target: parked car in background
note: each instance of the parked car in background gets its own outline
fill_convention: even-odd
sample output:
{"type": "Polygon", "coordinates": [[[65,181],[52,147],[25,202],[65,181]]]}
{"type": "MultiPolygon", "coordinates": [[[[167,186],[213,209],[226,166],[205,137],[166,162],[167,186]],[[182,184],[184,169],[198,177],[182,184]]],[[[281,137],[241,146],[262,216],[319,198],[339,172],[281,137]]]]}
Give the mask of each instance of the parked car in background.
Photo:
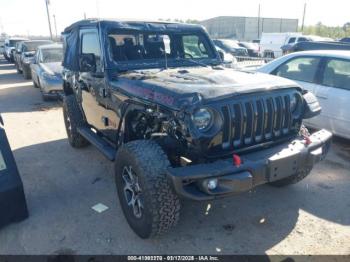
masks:
{"type": "Polygon", "coordinates": [[[293,52],[294,48],[294,47],[297,43],[306,42],[326,42],[326,41],[330,42],[334,41],[333,39],[310,35],[304,35],[302,36],[296,37],[292,37],[287,41],[289,42],[281,47],[281,48],[283,55],[293,52]]]}
{"type": "Polygon", "coordinates": [[[250,42],[239,42],[238,45],[247,49],[248,53],[249,56],[252,57],[259,57],[260,47],[259,49],[259,44],[250,42]]]}
{"type": "Polygon", "coordinates": [[[350,92],[350,51],[322,50],[324,51],[310,51],[293,53],[282,57],[271,62],[261,67],[257,71],[287,78],[295,81],[305,89],[315,94],[321,104],[322,110],[321,114],[315,118],[304,120],[306,125],[318,129],[325,128],[337,135],[345,138],[350,139],[350,116],[349,112],[350,92]]]}
{"type": "Polygon", "coordinates": [[[4,40],[0,40],[0,54],[3,54],[4,53],[4,49],[5,41],[4,40]]]}
{"type": "Polygon", "coordinates": [[[291,52],[309,51],[314,50],[350,50],[350,43],[335,41],[330,42],[326,42],[322,41],[323,42],[300,42],[295,44],[290,51],[291,52]]]}
{"type": "Polygon", "coordinates": [[[215,46],[216,49],[219,53],[223,61],[224,66],[228,68],[236,68],[238,67],[237,60],[234,56],[229,53],[224,51],[224,50],[219,47],[215,46]]]}
{"type": "Polygon", "coordinates": [[[25,41],[18,41],[20,42],[16,42],[15,47],[15,49],[13,51],[13,60],[15,61],[13,61],[17,70],[17,73],[22,73],[22,69],[21,71],[18,66],[19,62],[19,61],[21,57],[22,43],[25,41]]]}
{"type": "Polygon", "coordinates": [[[34,55],[37,49],[40,45],[51,44],[54,42],[50,40],[30,40],[28,41],[24,41],[19,45],[20,49],[16,50],[16,67],[18,71],[18,72],[23,73],[23,75],[25,79],[30,79],[31,77],[31,72],[30,65],[33,61],[34,59],[34,55]]]}
{"type": "Polygon", "coordinates": [[[350,37],[345,37],[339,40],[341,42],[350,43],[350,37]]]}
{"type": "Polygon", "coordinates": [[[248,56],[248,51],[246,48],[239,46],[238,42],[237,40],[227,39],[214,39],[213,41],[215,45],[222,49],[226,52],[229,53],[234,56],[239,56],[244,57],[248,56]]]}
{"type": "Polygon", "coordinates": [[[267,58],[276,58],[282,56],[282,52],[281,47],[286,44],[292,39],[294,42],[293,38],[301,37],[302,35],[301,33],[293,32],[288,32],[286,33],[262,33],[261,39],[260,42],[260,53],[262,57],[267,58]]]}
{"type": "Polygon", "coordinates": [[[3,53],[6,60],[10,62],[14,62],[14,59],[13,52],[15,48],[15,44],[18,42],[26,40],[29,40],[26,38],[9,38],[5,39],[4,49],[4,53],[3,53]]]}
{"type": "Polygon", "coordinates": [[[260,39],[255,39],[251,41],[253,42],[252,43],[260,44],[260,39]]]}
{"type": "Polygon", "coordinates": [[[63,48],[62,44],[52,44],[46,45],[39,46],[36,52],[33,63],[31,65],[31,72],[33,83],[35,87],[40,88],[42,95],[43,100],[46,101],[52,98],[59,98],[59,97],[63,90],[62,81],[62,68],[63,52],[63,48]]]}

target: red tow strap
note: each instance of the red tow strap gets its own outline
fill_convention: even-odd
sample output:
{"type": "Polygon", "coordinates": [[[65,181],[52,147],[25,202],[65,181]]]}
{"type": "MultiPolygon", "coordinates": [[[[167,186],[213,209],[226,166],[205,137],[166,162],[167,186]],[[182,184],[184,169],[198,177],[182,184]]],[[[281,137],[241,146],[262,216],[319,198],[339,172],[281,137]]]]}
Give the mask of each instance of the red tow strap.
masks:
{"type": "Polygon", "coordinates": [[[239,155],[235,154],[233,154],[233,163],[236,167],[240,167],[240,166],[242,163],[242,161],[239,155]]]}

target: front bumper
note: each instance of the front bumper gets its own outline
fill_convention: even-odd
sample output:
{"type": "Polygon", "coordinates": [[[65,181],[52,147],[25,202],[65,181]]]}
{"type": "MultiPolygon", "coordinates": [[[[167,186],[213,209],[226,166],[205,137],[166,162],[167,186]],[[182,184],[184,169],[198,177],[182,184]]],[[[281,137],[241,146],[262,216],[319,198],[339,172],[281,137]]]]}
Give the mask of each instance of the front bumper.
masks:
{"type": "Polygon", "coordinates": [[[279,145],[252,153],[241,156],[242,162],[241,166],[235,166],[232,159],[220,160],[212,163],[192,165],[184,167],[170,168],[167,169],[167,175],[178,195],[182,197],[194,200],[209,200],[243,192],[248,191],[259,185],[280,180],[298,173],[298,172],[311,170],[314,164],[324,159],[329,150],[331,142],[332,134],[324,129],[311,135],[310,138],[311,143],[307,144],[305,139],[301,138],[297,138],[291,142],[279,145]],[[219,181],[216,189],[212,190],[207,189],[208,180],[215,178],[219,181]]]}
{"type": "Polygon", "coordinates": [[[63,83],[62,78],[56,76],[52,78],[42,77],[41,82],[41,89],[43,93],[47,96],[54,97],[60,97],[63,93],[63,83]]]}

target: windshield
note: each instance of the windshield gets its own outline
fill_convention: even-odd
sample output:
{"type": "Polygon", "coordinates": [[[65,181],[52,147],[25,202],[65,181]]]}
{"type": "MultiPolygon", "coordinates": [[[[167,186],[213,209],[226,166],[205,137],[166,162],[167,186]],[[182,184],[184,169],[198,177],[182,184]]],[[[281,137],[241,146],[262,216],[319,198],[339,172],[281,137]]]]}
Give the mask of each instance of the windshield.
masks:
{"type": "Polygon", "coordinates": [[[25,40],[21,40],[19,39],[17,40],[9,40],[9,45],[10,47],[14,47],[16,44],[17,43],[25,40]]]}
{"type": "Polygon", "coordinates": [[[167,34],[135,32],[136,33],[108,33],[109,51],[112,58],[119,65],[125,65],[153,63],[165,63],[169,66],[179,66],[179,63],[185,64],[188,63],[190,64],[211,63],[214,61],[208,61],[213,59],[217,60],[217,54],[205,35],[201,33],[181,34],[183,33],[165,33],[167,34]]]}
{"type": "Polygon", "coordinates": [[[51,41],[40,41],[36,42],[26,42],[24,45],[23,50],[24,52],[28,52],[37,51],[35,50],[39,47],[38,46],[47,44],[51,44],[53,42],[51,41]]]}
{"type": "Polygon", "coordinates": [[[44,63],[57,62],[61,62],[63,59],[63,49],[61,48],[58,48],[54,49],[42,49],[42,57],[41,61],[44,63]]]}

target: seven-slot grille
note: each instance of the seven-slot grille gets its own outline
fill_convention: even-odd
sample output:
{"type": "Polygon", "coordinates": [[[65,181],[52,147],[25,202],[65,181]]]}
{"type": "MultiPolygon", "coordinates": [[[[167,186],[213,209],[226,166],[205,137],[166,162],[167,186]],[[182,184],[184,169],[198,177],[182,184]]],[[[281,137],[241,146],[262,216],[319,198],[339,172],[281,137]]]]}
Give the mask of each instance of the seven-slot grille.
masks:
{"type": "Polygon", "coordinates": [[[222,106],[221,109],[224,119],[222,146],[223,149],[238,148],[255,145],[276,138],[280,138],[289,134],[293,129],[295,132],[296,126],[300,121],[300,120],[293,117],[290,106],[292,97],[299,94],[296,90],[274,94],[272,92],[267,95],[250,96],[233,103],[222,106]]]}

